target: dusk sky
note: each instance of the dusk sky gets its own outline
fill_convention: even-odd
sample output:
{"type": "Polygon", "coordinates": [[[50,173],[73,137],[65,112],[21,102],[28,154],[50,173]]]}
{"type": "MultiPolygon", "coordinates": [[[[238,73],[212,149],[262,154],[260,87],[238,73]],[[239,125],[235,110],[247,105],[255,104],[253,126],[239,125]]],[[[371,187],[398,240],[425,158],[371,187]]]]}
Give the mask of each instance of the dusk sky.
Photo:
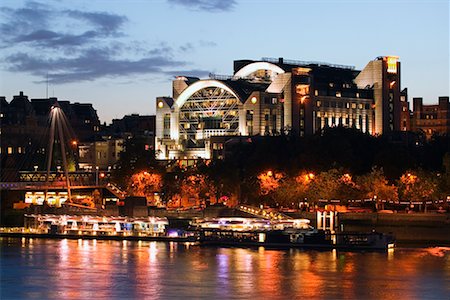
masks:
{"type": "Polygon", "coordinates": [[[408,87],[410,102],[413,97],[423,97],[425,103],[437,103],[438,96],[449,96],[449,0],[400,1],[338,0],[293,1],[211,0],[150,0],[30,1],[2,0],[0,6],[0,37],[1,41],[0,64],[0,94],[9,100],[21,90],[32,99],[46,97],[47,73],[49,84],[48,94],[63,100],[93,103],[102,122],[107,122],[131,113],[154,114],[156,96],[171,96],[171,81],[175,75],[190,75],[206,78],[209,73],[232,74],[233,60],[271,57],[352,65],[359,69],[378,56],[398,55],[402,64],[402,88],[408,87]]]}

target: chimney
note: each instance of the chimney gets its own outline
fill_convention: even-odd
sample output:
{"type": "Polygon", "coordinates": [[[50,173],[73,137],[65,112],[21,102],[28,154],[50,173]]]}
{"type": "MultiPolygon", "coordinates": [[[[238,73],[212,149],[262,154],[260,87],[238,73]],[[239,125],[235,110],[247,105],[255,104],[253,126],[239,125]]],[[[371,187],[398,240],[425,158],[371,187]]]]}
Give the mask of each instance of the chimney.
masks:
{"type": "Polygon", "coordinates": [[[281,57],[278,58],[278,63],[281,64],[283,64],[283,58],[281,57]]]}

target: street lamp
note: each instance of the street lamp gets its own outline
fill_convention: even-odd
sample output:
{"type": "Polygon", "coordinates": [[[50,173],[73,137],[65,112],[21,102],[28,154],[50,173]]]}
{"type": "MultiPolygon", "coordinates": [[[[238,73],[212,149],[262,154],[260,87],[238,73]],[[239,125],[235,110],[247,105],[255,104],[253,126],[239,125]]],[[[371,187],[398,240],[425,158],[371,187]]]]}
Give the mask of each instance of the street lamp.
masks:
{"type": "Polygon", "coordinates": [[[96,182],[96,186],[98,186],[99,174],[98,175],[99,171],[99,167],[98,166],[94,167],[96,168],[95,178],[96,182]]]}

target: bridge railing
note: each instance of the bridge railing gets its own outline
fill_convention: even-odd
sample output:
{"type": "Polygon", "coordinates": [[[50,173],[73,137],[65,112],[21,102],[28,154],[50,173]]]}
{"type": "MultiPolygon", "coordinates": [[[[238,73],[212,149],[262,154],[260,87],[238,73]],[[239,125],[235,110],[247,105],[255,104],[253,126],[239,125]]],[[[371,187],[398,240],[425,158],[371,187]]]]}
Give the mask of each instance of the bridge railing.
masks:
{"type": "Polygon", "coordinates": [[[254,206],[246,205],[240,205],[236,208],[243,212],[262,218],[272,220],[279,219],[277,220],[286,219],[290,219],[292,218],[282,213],[276,211],[272,209],[263,208],[259,208],[254,206]]]}

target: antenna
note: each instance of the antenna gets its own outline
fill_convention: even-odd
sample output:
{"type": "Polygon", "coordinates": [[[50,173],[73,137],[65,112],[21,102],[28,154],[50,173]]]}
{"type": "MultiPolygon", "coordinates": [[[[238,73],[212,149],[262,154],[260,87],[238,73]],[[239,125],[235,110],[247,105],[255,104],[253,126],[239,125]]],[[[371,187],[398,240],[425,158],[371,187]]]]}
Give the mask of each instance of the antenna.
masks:
{"type": "Polygon", "coordinates": [[[48,100],[48,90],[49,84],[48,73],[47,71],[46,82],[46,97],[48,100]]]}

